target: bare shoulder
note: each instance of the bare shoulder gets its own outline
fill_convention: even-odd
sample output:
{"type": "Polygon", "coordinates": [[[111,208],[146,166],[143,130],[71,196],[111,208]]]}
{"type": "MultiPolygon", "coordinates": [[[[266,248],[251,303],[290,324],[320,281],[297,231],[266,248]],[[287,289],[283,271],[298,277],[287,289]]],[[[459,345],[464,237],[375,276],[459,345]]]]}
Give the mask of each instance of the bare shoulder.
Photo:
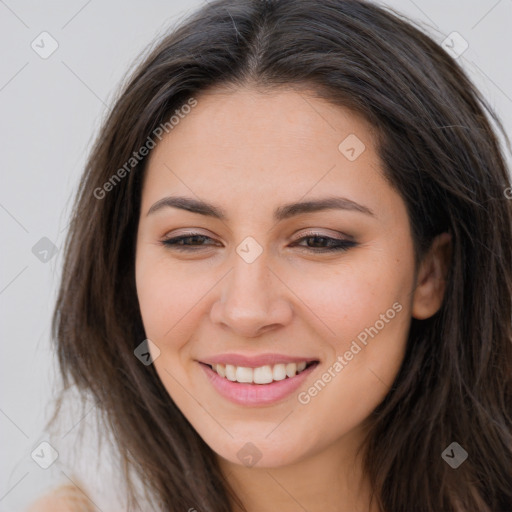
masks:
{"type": "Polygon", "coordinates": [[[90,500],[75,486],[71,485],[63,485],[40,498],[29,507],[26,512],[94,512],[94,507],[90,500]]]}

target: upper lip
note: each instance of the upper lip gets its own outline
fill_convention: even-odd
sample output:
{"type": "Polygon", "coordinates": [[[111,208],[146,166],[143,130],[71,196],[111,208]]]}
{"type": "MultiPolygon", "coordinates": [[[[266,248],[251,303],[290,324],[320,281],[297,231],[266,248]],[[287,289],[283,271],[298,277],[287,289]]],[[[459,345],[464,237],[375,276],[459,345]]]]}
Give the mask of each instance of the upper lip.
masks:
{"type": "Polygon", "coordinates": [[[262,354],[255,356],[250,356],[232,353],[227,353],[210,357],[200,360],[200,362],[210,365],[217,364],[227,364],[231,365],[251,368],[255,368],[267,365],[283,364],[290,363],[311,362],[318,361],[318,359],[304,356],[293,356],[281,354],[269,353],[262,354]]]}

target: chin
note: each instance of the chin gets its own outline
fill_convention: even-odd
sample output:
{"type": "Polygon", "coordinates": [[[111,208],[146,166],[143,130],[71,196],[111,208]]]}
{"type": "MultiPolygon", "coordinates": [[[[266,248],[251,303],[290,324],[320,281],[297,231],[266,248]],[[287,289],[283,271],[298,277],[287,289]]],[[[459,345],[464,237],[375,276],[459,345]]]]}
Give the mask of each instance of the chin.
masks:
{"type": "Polygon", "coordinates": [[[212,444],[205,439],[208,444],[217,455],[231,463],[242,466],[260,468],[277,468],[295,464],[310,454],[314,449],[310,446],[305,446],[303,440],[297,440],[289,436],[274,436],[265,434],[259,433],[259,434],[236,437],[225,442],[221,443],[216,440],[212,444]],[[296,448],[300,446],[300,451],[296,448]]]}

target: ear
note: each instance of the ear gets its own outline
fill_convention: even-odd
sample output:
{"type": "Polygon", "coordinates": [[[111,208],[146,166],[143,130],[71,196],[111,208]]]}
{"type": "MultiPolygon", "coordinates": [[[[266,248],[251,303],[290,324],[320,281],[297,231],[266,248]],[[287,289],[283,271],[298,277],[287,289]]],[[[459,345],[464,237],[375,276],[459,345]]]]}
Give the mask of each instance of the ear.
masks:
{"type": "Polygon", "coordinates": [[[418,272],[412,304],[412,316],[417,319],[426,319],[432,316],[440,309],[444,296],[446,285],[446,278],[448,271],[452,253],[452,246],[451,241],[452,237],[450,233],[442,233],[434,239],[429,250],[421,262],[418,272]]]}

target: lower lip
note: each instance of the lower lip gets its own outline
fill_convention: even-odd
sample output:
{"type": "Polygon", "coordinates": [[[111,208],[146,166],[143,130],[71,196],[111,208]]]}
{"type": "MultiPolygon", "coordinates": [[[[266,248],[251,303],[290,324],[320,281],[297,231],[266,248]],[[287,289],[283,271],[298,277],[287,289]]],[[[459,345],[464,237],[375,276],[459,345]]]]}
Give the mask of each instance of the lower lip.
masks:
{"type": "Polygon", "coordinates": [[[266,405],[278,402],[289,396],[300,387],[308,376],[318,365],[318,362],[312,365],[293,377],[267,384],[255,384],[234,382],[220,376],[206,364],[199,363],[211,383],[218,393],[229,400],[240,405],[251,406],[266,405]]]}

